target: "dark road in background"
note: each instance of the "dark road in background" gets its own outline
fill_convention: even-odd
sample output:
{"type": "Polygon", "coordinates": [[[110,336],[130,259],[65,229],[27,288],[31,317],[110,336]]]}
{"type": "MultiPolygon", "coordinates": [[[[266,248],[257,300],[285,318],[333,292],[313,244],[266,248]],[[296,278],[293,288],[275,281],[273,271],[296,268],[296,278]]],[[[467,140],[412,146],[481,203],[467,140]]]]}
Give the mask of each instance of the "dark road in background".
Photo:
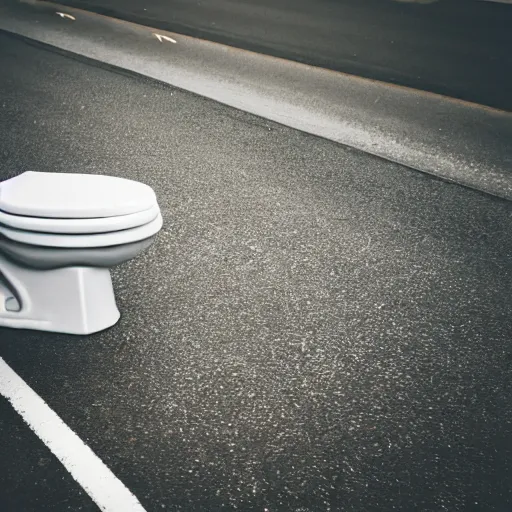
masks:
{"type": "Polygon", "coordinates": [[[512,111],[512,5],[474,0],[464,1],[441,0],[437,1],[355,0],[217,0],[202,1],[180,0],[63,0],[61,3],[124,19],[157,28],[164,29],[267,54],[387,82],[424,90],[512,111]]]}

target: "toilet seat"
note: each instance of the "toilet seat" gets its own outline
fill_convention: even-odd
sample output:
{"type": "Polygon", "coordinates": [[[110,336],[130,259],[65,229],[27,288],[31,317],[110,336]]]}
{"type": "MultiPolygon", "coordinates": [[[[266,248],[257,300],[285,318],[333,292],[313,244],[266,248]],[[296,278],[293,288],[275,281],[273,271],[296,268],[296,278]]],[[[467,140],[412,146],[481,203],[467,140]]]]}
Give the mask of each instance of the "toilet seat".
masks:
{"type": "Polygon", "coordinates": [[[8,214],[33,217],[69,219],[86,219],[121,216],[141,212],[152,208],[158,203],[153,190],[147,185],[127,179],[102,175],[73,174],[36,172],[29,171],[0,183],[0,210],[8,214]]]}
{"type": "Polygon", "coordinates": [[[112,232],[89,234],[67,234],[27,231],[11,228],[4,225],[0,225],[0,233],[6,237],[17,242],[31,245],[58,248],[80,248],[105,247],[126,244],[146,239],[156,234],[161,228],[163,223],[160,211],[153,220],[141,226],[112,232]]]}
{"type": "Polygon", "coordinates": [[[88,218],[70,219],[31,217],[10,214],[0,210],[0,225],[10,228],[27,231],[31,231],[43,233],[64,234],[86,234],[105,233],[127,229],[141,226],[154,220],[159,215],[159,208],[156,203],[154,206],[146,210],[139,212],[130,214],[111,217],[88,218]]]}
{"type": "Polygon", "coordinates": [[[128,244],[149,238],[156,234],[162,226],[162,219],[155,195],[152,189],[144,184],[122,178],[100,175],[95,175],[33,172],[29,171],[9,180],[0,183],[0,234],[9,239],[19,243],[42,247],[87,249],[128,244]]]}

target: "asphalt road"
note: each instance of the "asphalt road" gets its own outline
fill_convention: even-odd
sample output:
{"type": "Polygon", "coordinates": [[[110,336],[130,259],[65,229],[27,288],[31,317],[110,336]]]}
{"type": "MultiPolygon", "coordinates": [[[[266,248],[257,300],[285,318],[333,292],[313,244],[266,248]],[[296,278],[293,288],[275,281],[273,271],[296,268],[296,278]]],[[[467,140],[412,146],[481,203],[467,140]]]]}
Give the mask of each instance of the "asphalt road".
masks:
{"type": "Polygon", "coordinates": [[[0,451],[2,458],[2,468],[0,472],[0,505],[3,510],[11,512],[34,511],[68,511],[95,510],[96,508],[85,492],[73,479],[45,445],[29,430],[27,426],[6,400],[0,396],[0,451]]]}
{"type": "Polygon", "coordinates": [[[103,0],[64,0],[58,3],[79,7],[158,28],[165,29],[267,54],[383,81],[438,93],[512,111],[512,29],[512,5],[474,0],[441,0],[430,3],[412,0],[216,0],[201,1],[181,0],[103,0]]]}
{"type": "MultiPolygon", "coordinates": [[[[27,170],[110,174],[143,181],[156,189],[165,224],[155,244],[143,256],[113,270],[113,279],[122,318],[114,328],[89,337],[0,329],[0,355],[117,475],[150,511],[170,510],[317,511],[506,511],[512,508],[512,265],[512,205],[506,202],[223,106],[192,94],[58,54],[0,32],[0,180],[27,170]]],[[[0,400],[0,510],[95,510],[95,506],[4,401],[0,400]]]]}

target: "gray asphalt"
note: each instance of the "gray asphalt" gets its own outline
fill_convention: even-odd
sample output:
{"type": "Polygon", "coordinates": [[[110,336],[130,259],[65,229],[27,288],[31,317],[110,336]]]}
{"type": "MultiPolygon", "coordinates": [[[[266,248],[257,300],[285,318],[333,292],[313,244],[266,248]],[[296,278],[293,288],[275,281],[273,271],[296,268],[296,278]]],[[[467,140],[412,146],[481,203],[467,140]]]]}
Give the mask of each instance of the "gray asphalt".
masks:
{"type": "Polygon", "coordinates": [[[200,1],[179,0],[64,0],[57,3],[79,7],[142,24],[219,42],[238,47],[379,80],[447,95],[512,111],[512,58],[510,50],[512,46],[512,5],[476,0],[439,0],[428,3],[416,0],[217,0],[200,1]]]}
{"type": "Polygon", "coordinates": [[[95,510],[93,502],[42,442],[27,427],[5,398],[0,397],[0,452],[2,456],[2,468],[0,472],[0,506],[2,510],[11,512],[34,511],[41,512],[95,510]]]}
{"type": "MultiPolygon", "coordinates": [[[[0,180],[27,170],[110,174],[139,180],[155,188],[164,218],[164,227],[155,244],[143,256],[113,270],[113,279],[122,318],[114,328],[89,337],[0,329],[0,355],[61,417],[137,496],[147,510],[348,511],[507,511],[512,507],[512,344],[512,205],[506,202],[217,104],[192,94],[50,51],[0,32],[0,180]]],[[[25,443],[2,458],[0,482],[12,482],[22,455],[39,449],[27,427],[25,443]]],[[[39,497],[62,511],[62,475],[53,460],[39,497]]],[[[9,484],[0,489],[0,508],[29,511],[40,509],[21,494],[20,486],[9,484]]],[[[27,464],[19,478],[40,480],[40,466],[27,464]]],[[[69,500],[79,500],[76,489],[67,481],[69,500]]],[[[82,510],[94,510],[94,505],[83,496],[82,510]]]]}

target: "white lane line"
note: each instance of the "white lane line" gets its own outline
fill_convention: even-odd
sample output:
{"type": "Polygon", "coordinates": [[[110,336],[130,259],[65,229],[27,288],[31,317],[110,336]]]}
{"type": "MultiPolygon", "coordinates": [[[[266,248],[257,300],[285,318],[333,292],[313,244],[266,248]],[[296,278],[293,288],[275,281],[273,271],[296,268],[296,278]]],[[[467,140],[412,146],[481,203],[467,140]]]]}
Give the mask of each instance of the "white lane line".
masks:
{"type": "Polygon", "coordinates": [[[56,14],[63,18],[66,18],[75,21],[76,19],[75,17],[66,13],[58,12],[56,12],[56,14]]]}
{"type": "Polygon", "coordinates": [[[178,42],[172,38],[171,37],[155,33],[152,34],[161,42],[164,40],[175,44],[178,42]]]}
{"type": "MultiPolygon", "coordinates": [[[[137,499],[127,488],[59,417],[7,364],[4,360],[0,357],[0,394],[6,398],[29,426],[61,462],[71,475],[83,488],[103,512],[146,512],[137,499]]],[[[14,466],[11,471],[17,471],[14,466]]]]}

